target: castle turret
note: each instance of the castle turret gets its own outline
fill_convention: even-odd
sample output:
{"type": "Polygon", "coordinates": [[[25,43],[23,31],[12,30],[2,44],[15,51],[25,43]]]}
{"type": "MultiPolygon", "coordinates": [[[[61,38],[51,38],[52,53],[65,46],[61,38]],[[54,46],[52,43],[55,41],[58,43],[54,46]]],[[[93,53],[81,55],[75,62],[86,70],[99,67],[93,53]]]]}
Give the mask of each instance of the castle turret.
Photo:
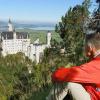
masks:
{"type": "Polygon", "coordinates": [[[8,31],[12,31],[11,32],[13,31],[13,26],[11,20],[9,18],[8,27],[8,31]]]}
{"type": "Polygon", "coordinates": [[[8,31],[11,32],[13,32],[13,39],[16,39],[16,34],[15,29],[9,17],[8,27],[8,31]]]}
{"type": "Polygon", "coordinates": [[[52,32],[48,31],[47,36],[47,45],[50,46],[51,38],[51,33],[52,32]]]}
{"type": "Polygon", "coordinates": [[[13,39],[16,39],[16,32],[14,30],[13,35],[13,39]]]}

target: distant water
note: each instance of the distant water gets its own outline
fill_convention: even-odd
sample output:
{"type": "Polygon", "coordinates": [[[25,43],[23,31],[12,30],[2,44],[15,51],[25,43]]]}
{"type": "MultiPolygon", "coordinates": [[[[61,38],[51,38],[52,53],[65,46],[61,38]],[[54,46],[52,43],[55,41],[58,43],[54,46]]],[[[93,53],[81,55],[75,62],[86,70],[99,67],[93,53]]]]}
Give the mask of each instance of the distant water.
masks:
{"type": "Polygon", "coordinates": [[[30,28],[30,29],[37,30],[54,30],[54,27],[38,27],[34,28],[30,28]]]}
{"type": "MultiPolygon", "coordinates": [[[[54,30],[55,28],[55,23],[36,23],[32,24],[26,23],[13,23],[15,27],[15,29],[27,29],[40,30],[54,30]]],[[[8,28],[6,27],[5,26],[7,26],[7,21],[6,23],[2,22],[2,24],[0,24],[2,27],[2,29],[4,25],[4,27],[4,28],[8,28]]]]}
{"type": "Polygon", "coordinates": [[[17,23],[16,25],[15,23],[15,27],[18,29],[22,29],[20,28],[24,29],[28,29],[39,30],[54,30],[55,28],[55,24],[49,23],[41,23],[27,24],[21,24],[17,23]]]}
{"type": "Polygon", "coordinates": [[[32,28],[15,28],[18,29],[26,29],[39,30],[55,30],[55,28],[53,27],[36,27],[32,28]]]}

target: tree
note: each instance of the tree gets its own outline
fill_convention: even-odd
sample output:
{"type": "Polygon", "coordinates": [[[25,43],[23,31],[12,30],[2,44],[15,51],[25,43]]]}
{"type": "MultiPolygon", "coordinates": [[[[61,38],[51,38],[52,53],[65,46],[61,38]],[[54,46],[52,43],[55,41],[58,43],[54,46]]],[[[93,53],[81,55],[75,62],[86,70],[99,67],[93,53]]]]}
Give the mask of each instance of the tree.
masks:
{"type": "Polygon", "coordinates": [[[55,31],[58,32],[63,40],[67,55],[68,59],[69,57],[69,62],[72,62],[76,64],[79,64],[80,60],[83,55],[83,51],[82,49],[84,41],[84,39],[85,35],[83,31],[83,26],[85,18],[88,17],[89,13],[89,10],[90,0],[86,0],[81,4],[83,5],[77,5],[74,7],[69,9],[67,13],[65,14],[66,15],[61,17],[61,22],[58,23],[55,28],[55,31]]]}

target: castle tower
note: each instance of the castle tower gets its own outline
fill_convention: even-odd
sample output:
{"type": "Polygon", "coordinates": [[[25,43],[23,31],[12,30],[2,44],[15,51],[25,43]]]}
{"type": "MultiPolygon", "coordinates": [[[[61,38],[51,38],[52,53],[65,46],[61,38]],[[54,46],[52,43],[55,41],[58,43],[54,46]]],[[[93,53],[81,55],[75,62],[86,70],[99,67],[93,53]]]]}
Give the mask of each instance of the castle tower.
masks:
{"type": "Polygon", "coordinates": [[[14,30],[13,35],[13,39],[16,39],[16,32],[14,30]]]}
{"type": "Polygon", "coordinates": [[[11,32],[13,32],[13,39],[16,39],[16,34],[15,29],[9,17],[8,27],[8,31],[11,32]]]}
{"type": "Polygon", "coordinates": [[[47,36],[47,45],[50,46],[51,38],[51,33],[52,32],[48,31],[47,36]]]}
{"type": "Polygon", "coordinates": [[[13,26],[11,20],[9,18],[8,27],[8,31],[11,32],[13,31],[13,26]]]}

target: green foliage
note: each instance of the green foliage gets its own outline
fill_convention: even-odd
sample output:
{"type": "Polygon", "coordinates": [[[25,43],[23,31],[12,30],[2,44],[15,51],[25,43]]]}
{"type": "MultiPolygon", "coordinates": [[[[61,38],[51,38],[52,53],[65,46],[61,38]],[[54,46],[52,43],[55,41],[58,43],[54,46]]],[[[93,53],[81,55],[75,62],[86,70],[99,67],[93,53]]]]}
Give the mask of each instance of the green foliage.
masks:
{"type": "Polygon", "coordinates": [[[82,47],[83,49],[85,35],[83,31],[83,24],[86,17],[88,17],[89,13],[88,8],[89,8],[90,0],[85,0],[82,5],[77,5],[74,7],[69,9],[68,12],[64,15],[66,16],[62,16],[61,20],[62,21],[58,23],[60,24],[56,25],[55,29],[56,27],[55,31],[58,32],[63,40],[63,43],[66,50],[67,57],[69,58],[69,62],[76,63],[74,64],[79,64],[80,60],[83,56],[83,51],[82,47]]]}
{"type": "MultiPolygon", "coordinates": [[[[30,64],[28,59],[27,61],[26,58],[24,54],[20,53],[17,54],[12,55],[8,55],[5,57],[1,57],[0,60],[0,89],[1,87],[0,92],[0,98],[8,98],[14,93],[15,93],[15,88],[19,83],[17,82],[21,81],[22,83],[22,80],[20,80],[21,76],[19,75],[25,71],[23,69],[27,68],[27,64],[30,64]]],[[[31,60],[30,62],[32,63],[31,60]]],[[[19,90],[21,89],[20,87],[19,90]]],[[[2,100],[4,100],[2,99],[0,99],[2,100]]],[[[4,99],[5,100],[7,99],[4,99]]]]}
{"type": "MultiPolygon", "coordinates": [[[[41,58],[41,62],[38,64],[36,64],[33,62],[27,57],[22,53],[19,52],[19,53],[11,55],[8,55],[5,57],[0,56],[0,100],[8,100],[6,99],[15,100],[44,100],[45,98],[48,94],[52,85],[51,79],[51,75],[54,70],[55,72],[55,69],[62,66],[69,67],[76,64],[77,65],[82,64],[84,59],[83,56],[83,49],[82,49],[84,42],[84,38],[85,34],[83,32],[83,26],[84,20],[87,16],[88,18],[89,13],[88,9],[90,4],[90,0],[85,0],[82,5],[77,5],[74,7],[69,9],[65,16],[62,16],[61,21],[55,27],[55,31],[57,32],[52,31],[51,34],[52,32],[51,48],[46,48],[44,52],[44,56],[41,58]],[[61,49],[66,50],[62,53],[61,54],[61,49]],[[32,72],[30,75],[29,71],[30,67],[32,72]]],[[[41,31],[36,31],[30,30],[30,36],[32,40],[32,42],[38,38],[40,38],[41,43],[46,43],[46,36],[47,32],[41,31]]]]}
{"type": "MultiPolygon", "coordinates": [[[[21,30],[17,30],[15,31],[22,32],[28,32],[29,33],[29,37],[30,37],[32,44],[38,37],[40,41],[40,43],[44,44],[45,42],[46,44],[47,39],[46,41],[46,36],[48,32],[49,31],[43,30],[39,30],[25,29],[19,29],[21,30]]],[[[58,35],[55,31],[51,30],[50,32],[52,33],[52,39],[54,39],[59,42],[61,41],[61,39],[59,35],[59,33],[58,35]]]]}
{"type": "Polygon", "coordinates": [[[49,88],[49,87],[51,83],[51,75],[50,68],[51,66],[46,62],[45,61],[40,63],[41,64],[37,64],[37,65],[25,56],[23,53],[19,52],[19,53],[11,55],[7,55],[6,57],[1,57],[0,60],[0,100],[8,100],[6,99],[15,100],[29,100],[27,99],[31,100],[31,96],[32,98],[36,97],[36,95],[32,96],[34,94],[38,93],[40,94],[41,89],[43,94],[43,95],[47,95],[47,93],[45,94],[44,90],[49,88]],[[31,68],[31,72],[33,73],[29,73],[29,68],[31,68]]]}

